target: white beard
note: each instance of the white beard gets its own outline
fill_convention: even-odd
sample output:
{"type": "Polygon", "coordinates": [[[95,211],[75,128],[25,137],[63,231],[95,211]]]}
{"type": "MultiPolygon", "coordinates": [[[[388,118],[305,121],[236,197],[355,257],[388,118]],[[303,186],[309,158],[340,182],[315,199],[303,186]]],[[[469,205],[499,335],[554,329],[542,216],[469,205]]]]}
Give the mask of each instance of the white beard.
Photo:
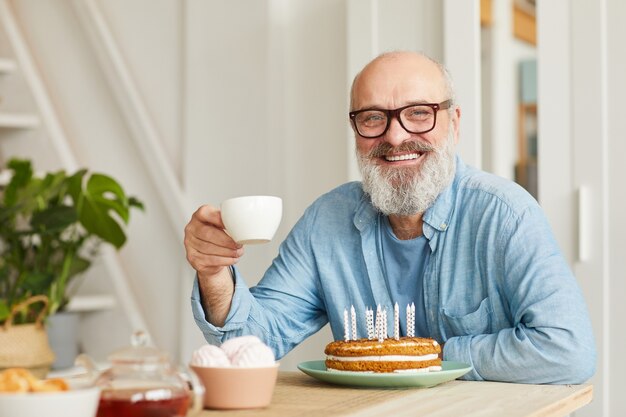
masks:
{"type": "Polygon", "coordinates": [[[383,143],[375,148],[367,155],[362,155],[357,152],[357,160],[362,176],[362,182],[365,193],[369,195],[375,208],[386,215],[401,215],[405,216],[424,213],[433,203],[438,196],[452,181],[455,171],[455,164],[454,141],[451,133],[441,149],[415,142],[404,143],[394,150],[398,151],[425,150],[431,151],[421,157],[426,157],[417,170],[411,167],[385,167],[372,162],[377,152],[387,153],[391,149],[390,145],[383,143]]]}

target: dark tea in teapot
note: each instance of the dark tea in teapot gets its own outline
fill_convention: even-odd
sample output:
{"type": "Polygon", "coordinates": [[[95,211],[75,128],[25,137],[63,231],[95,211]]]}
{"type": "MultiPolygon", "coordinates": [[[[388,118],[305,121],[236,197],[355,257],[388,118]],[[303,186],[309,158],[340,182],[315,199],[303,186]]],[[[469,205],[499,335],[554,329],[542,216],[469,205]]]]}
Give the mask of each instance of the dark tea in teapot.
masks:
{"type": "Polygon", "coordinates": [[[183,417],[187,415],[190,400],[189,396],[184,394],[172,396],[171,395],[163,396],[164,393],[157,388],[140,393],[135,390],[128,390],[102,391],[98,410],[97,417],[183,417]]]}

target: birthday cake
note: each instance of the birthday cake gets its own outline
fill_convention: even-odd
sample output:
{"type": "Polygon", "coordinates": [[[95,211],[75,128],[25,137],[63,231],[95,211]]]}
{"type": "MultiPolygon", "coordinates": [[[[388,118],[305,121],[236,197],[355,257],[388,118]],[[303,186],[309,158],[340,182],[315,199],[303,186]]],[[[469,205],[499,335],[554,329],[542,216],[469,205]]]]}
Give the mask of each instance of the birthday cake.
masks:
{"type": "Polygon", "coordinates": [[[432,338],[415,337],[415,304],[408,305],[406,309],[406,324],[407,336],[400,337],[399,309],[397,303],[394,307],[393,326],[393,337],[388,337],[387,322],[387,310],[378,306],[375,316],[373,309],[367,308],[365,312],[365,320],[367,331],[367,338],[358,338],[356,313],[354,307],[351,307],[349,318],[347,309],[344,310],[344,340],[331,342],[326,347],[324,352],[327,356],[325,362],[328,371],[374,372],[379,373],[402,372],[428,372],[441,370],[441,346],[432,338]]]}
{"type": "Polygon", "coordinates": [[[326,359],[325,363],[328,370],[335,371],[374,372],[384,373],[393,372],[425,372],[441,370],[441,360],[439,356],[441,349],[440,345],[433,339],[417,337],[401,337],[397,339],[393,338],[383,338],[382,342],[377,339],[363,339],[344,341],[335,341],[328,344],[325,349],[326,359]]]}

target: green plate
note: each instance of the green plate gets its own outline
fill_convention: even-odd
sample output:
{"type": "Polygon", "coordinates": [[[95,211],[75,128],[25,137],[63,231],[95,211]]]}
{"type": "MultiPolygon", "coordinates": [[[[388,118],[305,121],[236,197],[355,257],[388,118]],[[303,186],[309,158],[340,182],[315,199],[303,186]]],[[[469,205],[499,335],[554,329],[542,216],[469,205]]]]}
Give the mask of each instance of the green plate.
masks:
{"type": "Polygon", "coordinates": [[[368,387],[389,388],[414,387],[431,387],[457,378],[469,372],[472,368],[470,365],[460,362],[446,361],[442,361],[442,370],[438,371],[418,373],[377,373],[347,372],[327,371],[323,360],[301,362],[297,368],[309,376],[325,382],[342,385],[368,387]]]}

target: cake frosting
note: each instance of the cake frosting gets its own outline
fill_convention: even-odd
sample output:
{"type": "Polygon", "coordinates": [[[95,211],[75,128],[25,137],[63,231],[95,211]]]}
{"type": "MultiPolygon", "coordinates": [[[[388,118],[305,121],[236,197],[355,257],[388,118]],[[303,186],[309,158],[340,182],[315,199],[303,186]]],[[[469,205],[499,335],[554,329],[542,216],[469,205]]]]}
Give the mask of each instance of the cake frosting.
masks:
{"type": "Polygon", "coordinates": [[[362,339],[342,341],[335,341],[328,344],[325,349],[326,359],[325,363],[328,371],[378,372],[382,373],[393,372],[425,372],[441,370],[441,360],[439,356],[441,349],[440,345],[433,339],[416,337],[400,337],[402,338],[368,339],[362,339]]]}

